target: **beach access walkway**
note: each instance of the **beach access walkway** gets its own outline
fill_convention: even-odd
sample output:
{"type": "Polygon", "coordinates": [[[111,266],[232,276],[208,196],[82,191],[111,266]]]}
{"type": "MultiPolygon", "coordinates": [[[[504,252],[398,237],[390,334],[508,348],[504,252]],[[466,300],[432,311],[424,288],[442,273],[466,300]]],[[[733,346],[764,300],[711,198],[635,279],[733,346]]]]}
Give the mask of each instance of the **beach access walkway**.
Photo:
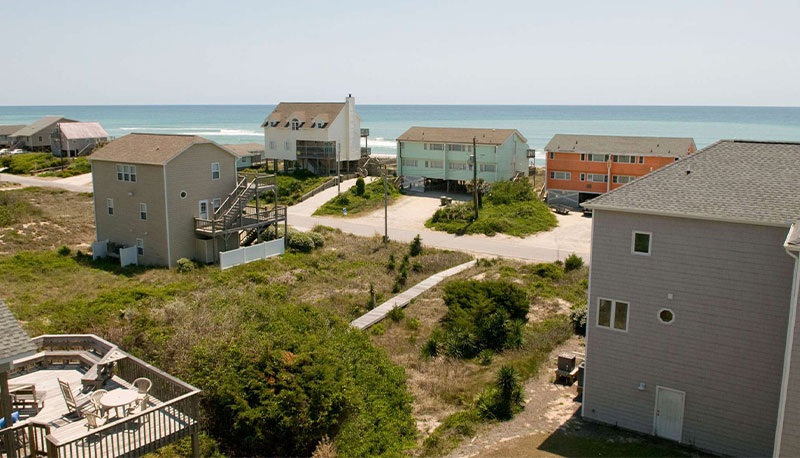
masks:
{"type": "Polygon", "coordinates": [[[371,310],[365,314],[351,322],[351,326],[362,330],[368,328],[382,320],[390,311],[396,307],[402,308],[408,305],[410,301],[431,288],[443,280],[451,276],[461,272],[475,265],[475,260],[470,261],[440,272],[431,276],[371,310]]]}
{"type": "MultiPolygon", "coordinates": [[[[591,232],[591,218],[584,217],[580,212],[574,212],[569,215],[556,215],[560,226],[548,231],[522,238],[499,234],[492,237],[481,235],[458,235],[427,229],[423,223],[431,217],[439,204],[438,194],[404,195],[388,207],[388,235],[391,240],[410,243],[418,233],[421,237],[424,245],[436,248],[461,251],[483,256],[512,258],[530,262],[551,262],[564,259],[572,253],[582,257],[587,264],[590,260],[591,232]]],[[[358,236],[384,235],[383,207],[365,215],[355,215],[347,217],[331,216],[313,216],[313,212],[323,204],[337,195],[337,187],[332,187],[288,209],[288,225],[301,230],[310,230],[316,225],[326,225],[358,236]]],[[[356,179],[343,181],[341,188],[343,192],[355,184],[356,179]]]]}

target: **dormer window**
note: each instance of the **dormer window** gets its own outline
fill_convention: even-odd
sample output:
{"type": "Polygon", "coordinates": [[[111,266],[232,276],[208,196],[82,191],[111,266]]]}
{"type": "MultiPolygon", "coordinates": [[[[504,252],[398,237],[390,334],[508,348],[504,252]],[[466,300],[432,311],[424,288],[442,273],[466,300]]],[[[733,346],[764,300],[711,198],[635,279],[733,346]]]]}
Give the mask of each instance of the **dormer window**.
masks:
{"type": "Polygon", "coordinates": [[[295,119],[294,118],[291,122],[291,130],[299,130],[300,126],[301,125],[299,120],[295,119]]]}
{"type": "Polygon", "coordinates": [[[326,128],[324,127],[328,124],[325,122],[319,122],[317,125],[317,127],[322,128],[326,128]]]}

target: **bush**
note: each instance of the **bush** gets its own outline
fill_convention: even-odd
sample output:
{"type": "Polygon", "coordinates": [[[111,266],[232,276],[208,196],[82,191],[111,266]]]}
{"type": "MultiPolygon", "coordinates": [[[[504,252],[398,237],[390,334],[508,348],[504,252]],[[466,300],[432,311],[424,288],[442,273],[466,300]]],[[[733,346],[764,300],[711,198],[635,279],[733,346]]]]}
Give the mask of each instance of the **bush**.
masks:
{"type": "Polygon", "coordinates": [[[541,263],[530,266],[531,273],[540,277],[545,278],[556,280],[561,278],[564,272],[561,267],[553,263],[541,263]]]}
{"type": "Polygon", "coordinates": [[[439,343],[437,339],[432,336],[426,341],[421,350],[421,356],[428,358],[436,358],[439,354],[439,343]]]}
{"type": "Polygon", "coordinates": [[[181,258],[176,261],[176,271],[180,273],[185,273],[193,271],[196,267],[194,262],[187,258],[181,258]]]}
{"type": "Polygon", "coordinates": [[[392,308],[392,310],[386,315],[394,322],[398,322],[404,318],[404,310],[400,307],[396,306],[392,308]]]}
{"type": "Polygon", "coordinates": [[[414,331],[418,330],[421,326],[421,322],[419,319],[413,318],[407,318],[406,321],[406,326],[408,330],[414,331]]]}
{"type": "Polygon", "coordinates": [[[385,325],[382,323],[378,323],[371,327],[370,330],[371,334],[377,336],[381,336],[385,334],[385,325]]]}
{"type": "Polygon", "coordinates": [[[395,259],[394,254],[390,254],[388,263],[387,264],[387,270],[390,271],[394,271],[395,267],[396,267],[395,263],[395,259]]]}
{"type": "Polygon", "coordinates": [[[412,265],[412,270],[415,272],[422,272],[423,268],[423,265],[419,262],[415,261],[412,265]]]}
{"type": "Polygon", "coordinates": [[[301,252],[311,252],[315,248],[315,244],[313,239],[309,234],[297,231],[290,231],[287,236],[287,242],[290,249],[301,252]]]}
{"type": "Polygon", "coordinates": [[[476,405],[481,416],[488,419],[492,419],[507,420],[512,418],[514,414],[521,410],[522,405],[522,386],[516,370],[511,366],[506,365],[501,367],[498,371],[494,385],[486,388],[479,397],[476,405]]]}
{"type": "Polygon", "coordinates": [[[583,259],[575,254],[574,253],[567,257],[564,263],[564,269],[568,272],[573,270],[577,270],[583,267],[583,259]]]}
{"type": "Polygon", "coordinates": [[[491,364],[494,354],[495,353],[488,349],[483,349],[478,355],[478,363],[483,366],[487,366],[491,364]]]}
{"type": "Polygon", "coordinates": [[[67,256],[69,255],[71,251],[69,247],[65,245],[61,245],[57,250],[57,253],[62,256],[67,256]]]}
{"type": "Polygon", "coordinates": [[[440,328],[434,331],[434,336],[440,340],[446,354],[453,357],[473,358],[486,348],[496,352],[511,348],[518,348],[522,342],[522,332],[529,308],[529,301],[526,292],[518,286],[508,281],[479,281],[457,280],[445,285],[443,298],[448,309],[440,328]]]}
{"type": "Polygon", "coordinates": [[[573,306],[570,313],[570,320],[572,323],[574,331],[576,334],[585,336],[586,332],[586,319],[587,308],[586,304],[578,304],[580,305],[573,306]]]}
{"type": "Polygon", "coordinates": [[[421,236],[418,233],[414,238],[410,245],[409,253],[411,257],[419,256],[422,252],[421,236]]]}
{"type": "Polygon", "coordinates": [[[360,177],[356,179],[355,190],[355,194],[358,196],[363,196],[365,192],[365,183],[364,178],[360,177]]]}
{"type": "Polygon", "coordinates": [[[531,183],[527,180],[515,181],[517,182],[507,181],[500,181],[493,184],[487,196],[487,201],[497,205],[505,205],[514,202],[522,202],[536,199],[531,183]]]}
{"type": "Polygon", "coordinates": [[[314,245],[314,248],[318,248],[323,246],[325,241],[324,237],[321,233],[312,231],[306,233],[311,239],[314,245]]]}

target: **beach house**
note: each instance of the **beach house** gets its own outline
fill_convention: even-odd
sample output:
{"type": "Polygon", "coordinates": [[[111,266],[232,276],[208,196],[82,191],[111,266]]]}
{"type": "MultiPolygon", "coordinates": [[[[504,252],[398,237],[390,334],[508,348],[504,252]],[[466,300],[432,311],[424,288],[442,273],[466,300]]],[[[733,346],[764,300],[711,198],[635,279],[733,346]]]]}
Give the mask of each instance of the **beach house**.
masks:
{"type": "Polygon", "coordinates": [[[24,125],[0,125],[0,147],[7,147],[11,145],[11,135],[24,127],[24,125]]]}
{"type": "Polygon", "coordinates": [[[362,158],[368,156],[368,150],[361,147],[361,136],[368,137],[368,129],[360,129],[361,117],[356,113],[354,98],[350,95],[342,103],[299,103],[281,102],[269,115],[262,124],[265,134],[264,159],[284,161],[284,168],[288,169],[293,167],[307,169],[318,175],[331,175],[337,173],[337,162],[340,173],[348,173],[356,170],[362,158]]]}
{"type": "Polygon", "coordinates": [[[46,116],[28,125],[23,127],[10,135],[12,147],[21,148],[31,151],[51,151],[51,140],[60,123],[78,122],[61,116],[46,116]]]}
{"type": "Polygon", "coordinates": [[[697,150],[692,138],[617,136],[556,134],[545,147],[546,159],[546,183],[548,204],[578,208],[579,204],[621,186],[690,154],[697,150]]]}
{"type": "Polygon", "coordinates": [[[448,187],[451,182],[464,183],[473,179],[473,152],[477,159],[477,177],[489,183],[510,179],[518,175],[527,177],[529,169],[529,159],[532,155],[525,138],[516,129],[462,128],[440,127],[415,127],[409,129],[396,139],[397,145],[398,175],[403,177],[404,182],[413,182],[421,179],[425,182],[442,184],[448,187]],[[477,150],[473,151],[473,142],[477,150]]]}
{"type": "Polygon", "coordinates": [[[796,456],[800,448],[800,327],[797,317],[798,288],[800,284],[800,186],[800,143],[724,140],[582,205],[593,211],[592,243],[587,320],[586,360],[582,410],[582,417],[692,445],[715,453],[740,456],[796,456]]]}
{"type": "Polygon", "coordinates": [[[253,243],[264,230],[286,220],[286,208],[264,205],[277,202],[277,183],[274,175],[238,175],[236,167],[237,155],[223,146],[199,136],[144,134],[132,133],[108,143],[91,155],[96,231],[96,249],[111,256],[120,256],[120,262],[174,267],[178,259],[185,258],[206,262],[218,262],[220,253],[253,243]],[[264,202],[264,193],[269,194],[269,202],[264,202]]]}
{"type": "Polygon", "coordinates": [[[262,161],[264,152],[264,146],[259,143],[246,143],[242,144],[229,144],[223,145],[237,155],[236,168],[239,170],[252,167],[262,161]]]}
{"type": "Polygon", "coordinates": [[[51,138],[51,150],[54,155],[61,157],[74,157],[88,155],[99,144],[105,143],[109,140],[109,136],[100,124],[96,122],[61,122],[56,124],[56,128],[52,131],[51,138]]]}

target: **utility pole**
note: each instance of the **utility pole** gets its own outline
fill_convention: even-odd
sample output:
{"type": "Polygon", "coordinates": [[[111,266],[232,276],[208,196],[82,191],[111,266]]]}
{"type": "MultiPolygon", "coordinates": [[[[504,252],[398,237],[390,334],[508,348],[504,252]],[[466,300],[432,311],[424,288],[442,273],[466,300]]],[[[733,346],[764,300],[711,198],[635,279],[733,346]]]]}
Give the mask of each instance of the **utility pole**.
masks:
{"type": "Polygon", "coordinates": [[[474,214],[474,219],[477,220],[478,218],[478,193],[477,170],[478,166],[477,162],[477,158],[476,137],[473,137],[473,152],[472,156],[473,174],[473,192],[474,214]]]}
{"type": "Polygon", "coordinates": [[[340,172],[339,157],[339,153],[340,149],[339,142],[336,142],[335,158],[336,158],[337,180],[337,195],[341,195],[341,177],[340,172]]]}
{"type": "Polygon", "coordinates": [[[383,175],[384,197],[384,226],[385,231],[384,236],[384,244],[388,243],[389,238],[388,237],[388,203],[387,180],[387,173],[388,175],[387,168],[388,170],[387,164],[384,164],[383,169],[383,175]]]}

